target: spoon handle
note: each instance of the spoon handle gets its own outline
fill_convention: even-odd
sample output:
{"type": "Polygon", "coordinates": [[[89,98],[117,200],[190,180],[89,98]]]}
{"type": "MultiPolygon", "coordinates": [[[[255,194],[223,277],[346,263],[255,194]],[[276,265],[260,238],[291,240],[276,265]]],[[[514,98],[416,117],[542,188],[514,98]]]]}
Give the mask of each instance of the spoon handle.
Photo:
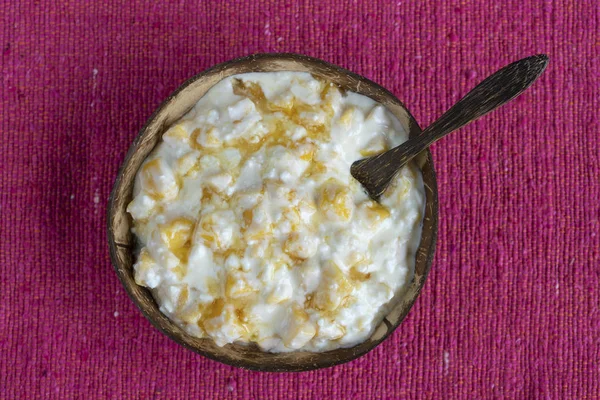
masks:
{"type": "Polygon", "coordinates": [[[485,79],[419,135],[401,145],[376,156],[357,161],[351,165],[351,172],[354,177],[361,182],[373,198],[379,197],[388,185],[398,170],[414,157],[445,135],[462,127],[503,105],[520,94],[538,78],[547,66],[548,59],[547,55],[535,55],[515,62],[501,69],[485,79]]]}

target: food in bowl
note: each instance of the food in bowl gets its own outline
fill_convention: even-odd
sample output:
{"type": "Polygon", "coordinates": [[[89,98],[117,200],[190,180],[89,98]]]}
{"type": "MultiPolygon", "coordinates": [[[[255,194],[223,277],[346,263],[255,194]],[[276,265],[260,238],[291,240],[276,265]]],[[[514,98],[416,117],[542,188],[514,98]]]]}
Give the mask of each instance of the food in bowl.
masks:
{"type": "Polygon", "coordinates": [[[393,299],[411,283],[425,199],[420,171],[412,164],[402,169],[378,202],[372,201],[350,174],[350,163],[402,143],[408,138],[399,121],[386,108],[366,96],[343,91],[331,83],[300,72],[241,73],[224,79],[211,88],[186,115],[168,129],[136,174],[133,199],[128,207],[140,248],[134,268],[136,283],[149,288],[163,313],[192,336],[212,338],[220,347],[228,343],[255,343],[267,352],[307,351],[318,352],[357,345],[367,339],[391,306],[393,299]]]}

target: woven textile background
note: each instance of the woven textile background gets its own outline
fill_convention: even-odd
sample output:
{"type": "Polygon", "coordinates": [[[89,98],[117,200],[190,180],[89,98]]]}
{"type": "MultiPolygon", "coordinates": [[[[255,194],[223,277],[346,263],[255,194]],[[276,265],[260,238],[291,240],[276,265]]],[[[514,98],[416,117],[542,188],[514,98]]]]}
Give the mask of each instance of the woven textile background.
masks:
{"type": "Polygon", "coordinates": [[[176,2],[131,0],[17,1],[0,1],[1,88],[0,93],[0,398],[195,398],[199,399],[334,398],[521,398],[582,399],[600,397],[600,78],[600,8],[597,0],[423,1],[299,1],[292,4],[246,0],[235,3],[182,0],[176,2]],[[546,53],[552,58],[545,74],[532,88],[514,102],[432,147],[438,175],[440,198],[440,226],[437,252],[429,279],[408,318],[386,342],[359,360],[334,368],[299,374],[256,373],[222,365],[185,350],[154,329],[143,317],[121,287],[109,259],[105,223],[106,202],[118,169],[133,138],[159,103],[185,79],[215,64],[253,52],[300,52],[338,64],[382,84],[404,101],[422,126],[426,126],[487,75],[509,62],[534,53],[546,53]]]}

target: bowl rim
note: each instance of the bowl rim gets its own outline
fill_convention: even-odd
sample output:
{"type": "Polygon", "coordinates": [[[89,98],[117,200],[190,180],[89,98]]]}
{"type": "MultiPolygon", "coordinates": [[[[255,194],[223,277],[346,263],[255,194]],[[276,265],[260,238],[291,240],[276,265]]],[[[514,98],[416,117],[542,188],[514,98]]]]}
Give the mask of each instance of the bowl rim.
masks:
{"type": "MultiPolygon", "coordinates": [[[[228,365],[254,371],[271,372],[298,372],[322,369],[349,362],[366,354],[381,344],[392,334],[408,315],[420,293],[428,277],[436,250],[438,225],[438,194],[436,174],[432,157],[429,148],[422,153],[430,168],[431,194],[432,216],[431,227],[431,240],[425,262],[425,268],[411,298],[406,302],[404,311],[394,325],[385,318],[380,324],[386,323],[388,329],[384,335],[373,341],[373,345],[344,357],[334,357],[307,365],[297,366],[253,364],[223,355],[217,355],[190,345],[172,332],[167,331],[145,310],[134,294],[133,290],[124,278],[127,271],[119,267],[118,247],[124,247],[131,251],[131,247],[116,242],[112,223],[117,213],[115,202],[117,193],[123,182],[124,172],[141,142],[147,129],[177,96],[195,82],[218,71],[227,69],[237,64],[255,61],[296,61],[313,66],[319,65],[327,69],[342,73],[360,82],[364,82],[375,88],[404,110],[410,126],[409,134],[420,134],[421,129],[408,108],[393,94],[387,89],[363,76],[336,65],[317,58],[295,53],[258,53],[236,58],[215,65],[187,79],[180,85],[158,106],[138,132],[121,163],[109,198],[107,212],[107,233],[111,263],[121,283],[131,300],[153,326],[176,343],[194,352],[212,360],[228,365]]],[[[320,354],[327,354],[341,349],[334,349],[320,354]]],[[[426,196],[425,205],[430,204],[426,196]]],[[[420,243],[415,256],[421,247],[420,243]]],[[[185,336],[185,331],[181,330],[185,336]]]]}

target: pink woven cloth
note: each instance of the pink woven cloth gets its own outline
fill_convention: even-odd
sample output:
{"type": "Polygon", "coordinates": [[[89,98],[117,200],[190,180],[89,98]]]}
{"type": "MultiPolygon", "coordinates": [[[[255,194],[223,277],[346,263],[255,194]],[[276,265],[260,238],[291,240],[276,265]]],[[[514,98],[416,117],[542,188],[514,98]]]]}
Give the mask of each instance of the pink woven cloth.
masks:
{"type": "Polygon", "coordinates": [[[0,41],[1,63],[0,114],[2,137],[0,144],[0,398],[125,398],[270,399],[464,398],[581,399],[600,396],[600,117],[600,8],[596,1],[410,1],[299,1],[290,6],[278,1],[221,2],[116,0],[52,2],[51,1],[0,1],[0,41]],[[423,127],[430,123],[484,77],[513,60],[537,53],[547,53],[552,61],[542,78],[516,101],[433,146],[440,196],[440,229],[436,258],[424,290],[404,323],[386,342],[364,357],[344,365],[312,372],[288,374],[250,372],[213,362],[180,347],[151,326],[124,292],[109,260],[105,219],[107,200],[120,163],[137,132],[162,100],[187,78],[219,62],[257,52],[297,52],[321,58],[354,71],[382,84],[403,100],[423,127]]]}

